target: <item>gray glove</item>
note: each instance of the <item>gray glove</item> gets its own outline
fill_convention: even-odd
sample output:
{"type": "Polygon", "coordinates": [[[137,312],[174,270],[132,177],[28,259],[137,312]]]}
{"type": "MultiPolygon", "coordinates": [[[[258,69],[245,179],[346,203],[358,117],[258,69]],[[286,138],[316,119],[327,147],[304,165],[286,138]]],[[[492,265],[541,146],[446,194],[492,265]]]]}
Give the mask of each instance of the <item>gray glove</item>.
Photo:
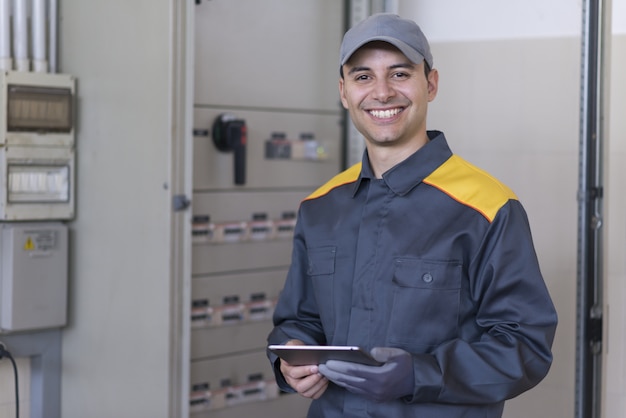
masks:
{"type": "Polygon", "coordinates": [[[371,350],[372,355],[375,359],[384,363],[380,366],[370,366],[357,363],[334,360],[329,360],[324,364],[319,364],[319,372],[331,381],[353,393],[362,395],[380,402],[394,400],[412,394],[414,386],[414,378],[413,363],[411,354],[399,348],[377,347],[371,350]]]}

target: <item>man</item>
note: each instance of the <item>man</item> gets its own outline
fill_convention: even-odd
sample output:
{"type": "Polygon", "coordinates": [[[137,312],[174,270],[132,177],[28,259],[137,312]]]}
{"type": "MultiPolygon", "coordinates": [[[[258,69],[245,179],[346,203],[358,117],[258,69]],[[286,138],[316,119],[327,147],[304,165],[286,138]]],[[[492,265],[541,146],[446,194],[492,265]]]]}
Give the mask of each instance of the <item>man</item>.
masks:
{"type": "Polygon", "coordinates": [[[295,232],[292,263],[274,314],[274,328],[268,338],[269,344],[348,345],[365,347],[383,366],[371,366],[336,360],[296,367],[268,352],[280,388],[313,398],[308,417],[474,417],[489,418],[502,416],[504,401],[533,387],[547,374],[552,360],[551,347],[558,319],[539,269],[525,211],[512,191],[493,177],[452,153],[442,132],[426,130],[427,105],[437,95],[438,77],[427,40],[415,22],[390,14],[376,14],[346,32],[340,50],[341,75],[339,87],[342,104],[367,142],[362,162],[335,177],[302,202],[295,232]]]}

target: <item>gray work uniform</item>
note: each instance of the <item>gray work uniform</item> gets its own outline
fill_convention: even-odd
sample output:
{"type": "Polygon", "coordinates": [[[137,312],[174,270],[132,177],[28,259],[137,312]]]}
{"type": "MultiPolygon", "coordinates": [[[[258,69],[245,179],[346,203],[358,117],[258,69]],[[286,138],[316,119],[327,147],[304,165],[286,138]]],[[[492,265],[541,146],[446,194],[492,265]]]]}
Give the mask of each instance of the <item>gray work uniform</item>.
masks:
{"type": "MultiPolygon", "coordinates": [[[[488,418],[501,417],[504,401],[535,386],[548,372],[552,359],[551,348],[558,318],[540,271],[525,211],[511,190],[494,178],[451,152],[443,133],[429,130],[430,142],[378,179],[374,176],[365,152],[363,162],[338,175],[301,203],[295,232],[292,263],[274,314],[274,328],[268,338],[269,344],[279,344],[297,338],[308,344],[361,346],[368,350],[376,346],[400,348],[412,353],[415,382],[412,396],[380,404],[331,384],[321,398],[312,402],[308,417],[429,417],[473,417],[488,418]]],[[[280,372],[277,356],[268,353],[281,389],[292,392],[280,372]]]]}

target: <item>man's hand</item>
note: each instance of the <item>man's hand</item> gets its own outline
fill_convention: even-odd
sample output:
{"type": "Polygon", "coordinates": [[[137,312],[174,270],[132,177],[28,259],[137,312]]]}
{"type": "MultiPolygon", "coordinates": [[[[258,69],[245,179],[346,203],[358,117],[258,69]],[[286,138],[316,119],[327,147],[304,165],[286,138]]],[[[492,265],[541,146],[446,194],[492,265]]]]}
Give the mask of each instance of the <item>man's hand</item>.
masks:
{"type": "Polygon", "coordinates": [[[320,372],[330,380],[351,392],[362,395],[380,402],[393,400],[413,394],[414,378],[413,363],[411,354],[399,348],[378,347],[371,350],[371,354],[375,359],[385,363],[380,366],[371,366],[350,362],[331,360],[319,366],[320,372]]]}
{"type": "MultiPolygon", "coordinates": [[[[281,358],[280,363],[280,370],[288,384],[301,395],[308,398],[317,399],[324,393],[328,386],[329,382],[326,378],[319,373],[317,365],[292,366],[281,358]]],[[[303,341],[297,340],[291,340],[285,345],[304,345],[303,341]]]]}

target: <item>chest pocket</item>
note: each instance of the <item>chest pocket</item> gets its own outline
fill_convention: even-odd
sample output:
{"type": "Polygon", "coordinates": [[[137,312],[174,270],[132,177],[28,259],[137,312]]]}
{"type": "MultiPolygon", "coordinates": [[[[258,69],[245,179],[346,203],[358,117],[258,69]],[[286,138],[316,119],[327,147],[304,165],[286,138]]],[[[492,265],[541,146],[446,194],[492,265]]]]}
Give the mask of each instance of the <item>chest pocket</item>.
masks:
{"type": "Polygon", "coordinates": [[[388,332],[388,339],[391,343],[395,343],[422,351],[426,350],[458,336],[461,283],[462,277],[462,267],[459,262],[450,261],[425,260],[410,258],[399,258],[394,261],[393,292],[393,303],[388,332]]]}
{"type": "Polygon", "coordinates": [[[334,329],[334,282],[336,251],[336,246],[326,246],[322,247],[310,248],[307,250],[308,256],[308,261],[307,274],[312,283],[320,317],[325,331],[327,334],[334,329]]]}

